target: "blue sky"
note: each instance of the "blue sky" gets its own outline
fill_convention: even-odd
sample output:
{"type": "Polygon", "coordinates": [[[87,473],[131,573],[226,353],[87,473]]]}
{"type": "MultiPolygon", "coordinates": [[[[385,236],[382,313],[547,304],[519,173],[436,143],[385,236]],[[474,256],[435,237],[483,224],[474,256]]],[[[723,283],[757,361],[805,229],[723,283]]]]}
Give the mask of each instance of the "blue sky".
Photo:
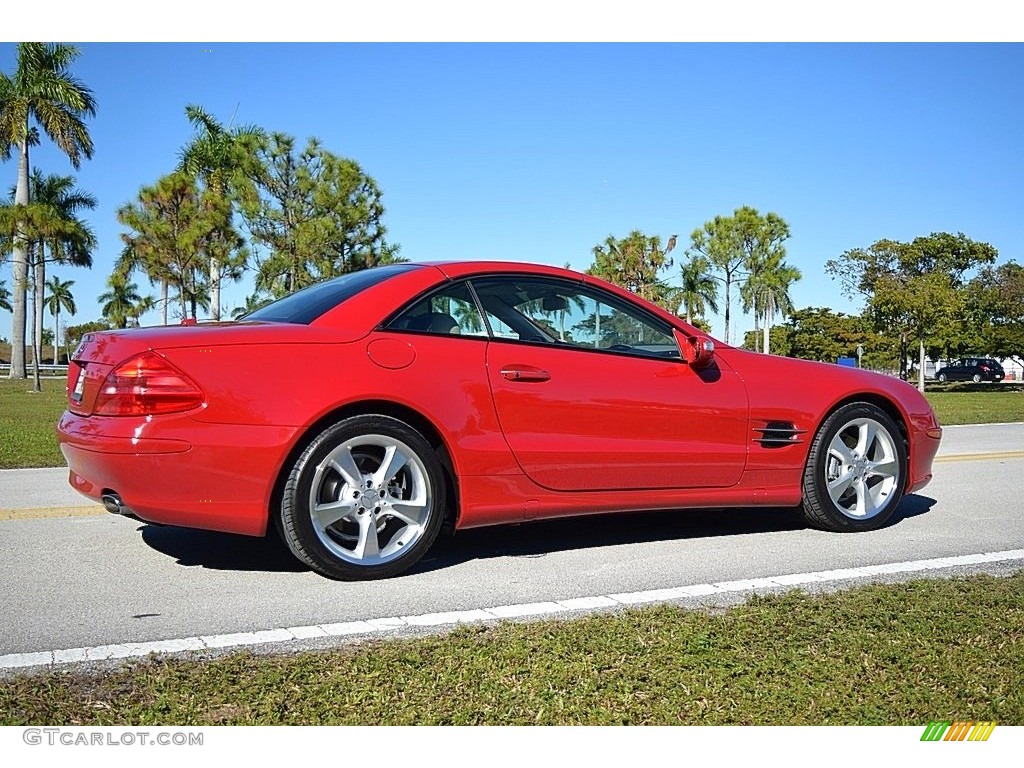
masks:
{"type": "MultiPolygon", "coordinates": [[[[908,240],[937,231],[959,232],[996,246],[1002,260],[1024,261],[1024,217],[1019,213],[1024,167],[1020,145],[1024,108],[1024,46],[1017,44],[822,44],[620,43],[518,44],[198,43],[83,43],[74,71],[95,93],[99,111],[90,124],[96,154],[77,172],[78,185],[96,195],[101,205],[89,218],[100,240],[91,271],[58,266],[50,271],[74,281],[79,323],[99,317],[98,294],[121,247],[115,210],[176,165],[179,150],[193,135],[183,111],[189,102],[201,105],[224,122],[250,123],[305,139],[316,135],[328,150],[356,160],[382,187],[388,236],[410,260],[494,258],[588,267],[593,246],[636,229],[686,244],[693,229],[744,204],[780,214],[789,224],[788,258],[805,276],[791,291],[795,304],[858,311],[823,272],[824,261],[882,238],[908,240]]],[[[33,152],[33,164],[47,173],[75,173],[66,159],[46,144],[33,152]]],[[[243,303],[252,276],[224,294],[226,308],[243,303]]],[[[0,70],[15,68],[15,43],[0,43],[0,70]]],[[[17,162],[0,163],[0,189],[14,186],[17,162]]],[[[0,337],[10,337],[10,315],[0,311],[0,337]]],[[[11,287],[10,266],[2,266],[0,276],[11,287]]]]}

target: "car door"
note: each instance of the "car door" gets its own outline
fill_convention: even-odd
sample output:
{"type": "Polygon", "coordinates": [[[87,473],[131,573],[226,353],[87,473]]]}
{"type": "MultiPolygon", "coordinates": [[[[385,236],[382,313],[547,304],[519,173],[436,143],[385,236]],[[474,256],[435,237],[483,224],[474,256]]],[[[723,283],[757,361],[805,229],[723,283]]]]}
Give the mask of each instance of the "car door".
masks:
{"type": "Polygon", "coordinates": [[[729,368],[713,366],[699,373],[682,362],[671,328],[656,316],[599,289],[575,281],[510,276],[473,279],[492,337],[487,350],[487,374],[500,427],[523,472],[542,487],[562,491],[728,487],[738,482],[745,466],[748,437],[748,406],[745,385],[729,368]]]}

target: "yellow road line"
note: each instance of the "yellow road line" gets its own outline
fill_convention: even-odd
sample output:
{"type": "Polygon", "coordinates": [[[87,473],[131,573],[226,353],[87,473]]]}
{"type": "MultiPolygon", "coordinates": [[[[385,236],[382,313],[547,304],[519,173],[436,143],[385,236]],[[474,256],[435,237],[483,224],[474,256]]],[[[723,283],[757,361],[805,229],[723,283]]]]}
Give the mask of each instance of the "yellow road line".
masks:
{"type": "Polygon", "coordinates": [[[0,509],[0,521],[5,520],[38,519],[43,518],[59,518],[108,514],[102,506],[96,505],[74,506],[39,508],[15,509],[0,509]]]}
{"type": "Polygon", "coordinates": [[[981,461],[1005,459],[1024,458],[1024,451],[1004,451],[1000,452],[993,452],[969,454],[960,454],[943,456],[939,456],[934,459],[934,463],[966,462],[971,461],[981,461]]]}
{"type": "MultiPolygon", "coordinates": [[[[7,520],[39,519],[44,518],[59,518],[100,515],[108,514],[101,505],[84,505],[80,506],[50,507],[19,509],[0,509],[0,521],[7,520]]],[[[934,459],[934,463],[944,463],[1014,459],[1024,458],[1024,450],[938,456],[934,459]]]]}

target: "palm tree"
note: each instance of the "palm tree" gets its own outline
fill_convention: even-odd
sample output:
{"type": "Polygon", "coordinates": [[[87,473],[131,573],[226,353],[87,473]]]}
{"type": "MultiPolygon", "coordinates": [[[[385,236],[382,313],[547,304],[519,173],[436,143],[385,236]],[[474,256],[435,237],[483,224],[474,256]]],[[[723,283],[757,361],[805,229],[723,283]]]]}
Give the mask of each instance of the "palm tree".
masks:
{"type": "Polygon", "coordinates": [[[482,317],[477,310],[475,304],[460,299],[454,302],[450,307],[449,313],[457,320],[459,328],[473,334],[484,332],[484,326],[482,317]]]}
{"type": "Polygon", "coordinates": [[[58,365],[59,331],[59,315],[62,308],[74,315],[77,311],[70,287],[74,284],[73,280],[62,281],[56,276],[52,276],[46,284],[49,294],[45,300],[46,307],[54,318],[54,365],[58,365]]]}
{"type": "Polygon", "coordinates": [[[680,301],[684,308],[686,323],[693,324],[694,315],[704,317],[707,311],[718,312],[717,294],[718,288],[716,280],[710,271],[710,266],[706,260],[700,257],[694,257],[689,261],[681,266],[681,285],[678,291],[680,301]]]}
{"type": "Polygon", "coordinates": [[[778,252],[768,256],[765,260],[756,264],[742,291],[746,310],[753,307],[756,317],[761,316],[763,339],[762,350],[767,355],[770,350],[770,327],[776,314],[784,316],[790,313],[793,307],[789,292],[790,285],[803,277],[801,271],[783,260],[784,252],[778,252]]]}
{"type": "Polygon", "coordinates": [[[610,236],[601,244],[592,249],[595,261],[586,272],[621,286],[650,301],[666,307],[671,301],[671,288],[657,276],[660,271],[671,266],[672,260],[667,256],[675,245],[675,235],[670,238],[668,247],[662,250],[660,236],[648,237],[638,230],[634,230],[625,238],[620,240],[610,236]]]}
{"type": "Polygon", "coordinates": [[[11,296],[6,286],[5,281],[0,281],[0,309],[11,311],[12,307],[10,303],[11,296]]]}
{"type": "Polygon", "coordinates": [[[691,245],[687,253],[705,258],[711,267],[719,273],[714,276],[724,284],[724,319],[726,344],[731,342],[731,289],[734,284],[741,283],[754,271],[757,265],[772,257],[785,252],[782,243],[790,236],[788,224],[777,214],[770,212],[763,216],[755,209],[748,206],[742,206],[734,211],[733,216],[717,216],[691,234],[691,245]]]}
{"type": "MultiPolygon", "coordinates": [[[[0,159],[8,159],[14,146],[19,150],[15,206],[26,206],[30,203],[29,184],[29,148],[40,137],[32,122],[37,123],[45,134],[66,154],[75,168],[79,169],[82,156],[92,158],[93,145],[83,118],[95,114],[95,102],[91,91],[69,72],[69,68],[80,53],[76,47],[61,43],[41,43],[26,42],[18,44],[18,59],[14,75],[0,74],[0,159]]],[[[29,245],[24,232],[17,232],[14,238],[12,273],[13,277],[13,313],[11,378],[26,378],[25,353],[26,293],[29,245]]]]}
{"type": "Polygon", "coordinates": [[[100,295],[97,300],[102,304],[101,313],[115,328],[122,329],[126,328],[132,319],[138,320],[142,313],[153,306],[153,300],[150,296],[143,297],[139,295],[137,283],[131,282],[122,274],[116,272],[109,277],[107,283],[110,290],[100,295]]]}
{"type": "MultiPolygon", "coordinates": [[[[95,207],[95,201],[91,196],[74,189],[72,177],[44,176],[35,169],[30,179],[30,204],[21,206],[10,204],[0,207],[0,239],[4,250],[12,250],[15,239],[22,238],[27,246],[26,259],[34,274],[26,282],[32,285],[31,345],[33,352],[34,391],[41,391],[38,367],[42,357],[43,315],[45,279],[45,264],[47,260],[84,266],[92,266],[90,250],[96,243],[90,227],[73,214],[78,207],[95,207]]],[[[11,190],[10,200],[15,197],[17,191],[11,190]]]]}
{"type": "Polygon", "coordinates": [[[86,267],[92,267],[91,251],[96,247],[96,238],[88,224],[76,215],[83,208],[94,209],[97,204],[96,197],[75,187],[73,177],[52,175],[44,177],[38,169],[34,169],[30,181],[32,206],[37,207],[52,224],[49,229],[37,232],[35,238],[35,248],[30,251],[34,257],[34,289],[33,306],[35,331],[33,341],[35,353],[41,358],[44,302],[44,289],[46,285],[45,266],[47,261],[86,267]],[[48,249],[49,259],[45,258],[48,249]]]}
{"type": "Polygon", "coordinates": [[[272,301],[272,297],[268,296],[258,290],[246,297],[245,305],[233,309],[231,313],[232,319],[236,320],[240,319],[266,305],[272,301]]]}
{"type": "Polygon", "coordinates": [[[129,325],[135,327],[139,326],[142,315],[154,309],[157,302],[151,295],[146,295],[140,297],[134,304],[130,311],[129,318],[129,325]]]}
{"type": "Polygon", "coordinates": [[[171,297],[172,301],[179,304],[181,308],[182,317],[198,318],[198,309],[210,310],[210,298],[209,287],[205,281],[200,281],[193,275],[191,280],[186,280],[176,284],[176,293],[171,297]]]}
{"type": "MultiPolygon", "coordinates": [[[[199,133],[182,152],[180,168],[196,178],[201,178],[215,199],[224,200],[255,163],[255,154],[258,141],[264,138],[266,132],[254,126],[225,127],[202,108],[196,105],[188,105],[186,109],[186,116],[199,133]]],[[[222,237],[215,236],[209,256],[210,293],[211,315],[214,320],[220,320],[220,284],[222,264],[230,249],[229,241],[233,238],[229,212],[222,225],[222,237]]]]}
{"type": "MultiPolygon", "coordinates": [[[[22,241],[25,245],[25,255],[26,267],[23,284],[23,291],[15,293],[15,310],[19,296],[24,303],[30,282],[27,266],[36,262],[37,239],[61,231],[63,223],[56,218],[47,207],[31,204],[19,206],[9,204],[0,207],[0,251],[5,253],[14,250],[14,243],[22,241]]],[[[41,385],[39,371],[40,347],[35,343],[37,320],[36,314],[34,311],[31,332],[33,354],[34,392],[41,392],[41,385]]],[[[17,354],[16,350],[20,349],[22,366],[24,370],[25,324],[23,321],[19,328],[22,332],[21,342],[16,349],[12,344],[12,364],[17,354]]],[[[38,295],[33,290],[33,308],[40,302],[38,295]]]]}
{"type": "MultiPolygon", "coordinates": [[[[169,285],[171,278],[171,271],[156,255],[141,247],[139,243],[130,236],[122,233],[121,237],[125,243],[121,254],[115,262],[115,271],[127,277],[137,269],[143,272],[152,284],[158,283],[160,287],[160,298],[154,301],[154,306],[159,305],[161,309],[161,325],[168,325],[169,293],[169,285]]],[[[118,210],[119,220],[124,208],[118,210]]]]}

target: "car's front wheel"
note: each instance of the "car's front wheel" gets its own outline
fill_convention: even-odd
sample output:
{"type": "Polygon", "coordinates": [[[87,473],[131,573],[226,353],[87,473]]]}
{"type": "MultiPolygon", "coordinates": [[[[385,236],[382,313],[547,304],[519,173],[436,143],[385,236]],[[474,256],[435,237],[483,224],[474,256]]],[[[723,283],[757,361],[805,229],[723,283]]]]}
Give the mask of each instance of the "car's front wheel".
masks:
{"type": "Polygon", "coordinates": [[[907,449],[898,427],[890,416],[874,404],[858,402],[846,405],[833,412],[820,427],[811,446],[803,478],[803,514],[812,526],[833,531],[859,531],[870,530],[883,526],[895,512],[906,486],[907,468],[907,449]]]}
{"type": "Polygon", "coordinates": [[[288,477],[281,502],[280,519],[282,535],[293,554],[323,576],[344,580],[376,579],[397,575],[414,565],[430,547],[440,531],[445,507],[445,488],[441,466],[432,447],[421,434],[403,422],[384,416],[371,415],[351,417],[329,427],[314,439],[295,462],[288,477]]]}

